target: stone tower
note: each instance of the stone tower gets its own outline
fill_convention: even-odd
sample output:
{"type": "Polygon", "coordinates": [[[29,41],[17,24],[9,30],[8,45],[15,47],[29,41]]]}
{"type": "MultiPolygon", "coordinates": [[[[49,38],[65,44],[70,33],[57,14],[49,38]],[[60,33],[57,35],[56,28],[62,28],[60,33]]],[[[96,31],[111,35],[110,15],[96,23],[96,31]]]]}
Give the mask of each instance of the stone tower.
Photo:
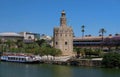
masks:
{"type": "Polygon", "coordinates": [[[60,27],[55,27],[54,30],[54,34],[53,32],[54,36],[53,34],[54,38],[54,44],[53,42],[54,47],[61,50],[62,51],[62,55],[72,55],[73,51],[73,31],[71,27],[67,26],[66,20],[67,22],[66,18],[66,14],[65,11],[62,11],[61,14],[60,23],[60,27]]]}

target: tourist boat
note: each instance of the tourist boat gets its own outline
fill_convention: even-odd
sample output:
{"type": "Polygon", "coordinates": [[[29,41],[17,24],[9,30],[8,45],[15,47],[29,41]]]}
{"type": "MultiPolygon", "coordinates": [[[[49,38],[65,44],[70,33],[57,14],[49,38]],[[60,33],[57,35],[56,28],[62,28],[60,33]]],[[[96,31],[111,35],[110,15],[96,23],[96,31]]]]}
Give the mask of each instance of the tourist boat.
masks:
{"type": "Polygon", "coordinates": [[[19,54],[15,55],[17,54],[5,54],[0,57],[1,61],[15,62],[22,63],[39,63],[40,61],[40,57],[39,56],[31,55],[27,55],[21,54],[23,55],[19,54]]]}

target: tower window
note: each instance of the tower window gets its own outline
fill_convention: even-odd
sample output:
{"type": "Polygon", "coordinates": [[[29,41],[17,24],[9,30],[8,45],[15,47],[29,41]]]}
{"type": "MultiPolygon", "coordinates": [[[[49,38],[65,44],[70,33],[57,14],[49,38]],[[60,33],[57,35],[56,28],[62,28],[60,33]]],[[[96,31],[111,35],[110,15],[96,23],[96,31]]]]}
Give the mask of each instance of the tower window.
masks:
{"type": "Polygon", "coordinates": [[[67,42],[65,42],[65,45],[67,45],[67,42]]]}
{"type": "Polygon", "coordinates": [[[30,37],[29,35],[28,39],[32,39],[31,35],[30,37]]]}
{"type": "Polygon", "coordinates": [[[58,45],[58,42],[56,42],[56,45],[58,45]]]}

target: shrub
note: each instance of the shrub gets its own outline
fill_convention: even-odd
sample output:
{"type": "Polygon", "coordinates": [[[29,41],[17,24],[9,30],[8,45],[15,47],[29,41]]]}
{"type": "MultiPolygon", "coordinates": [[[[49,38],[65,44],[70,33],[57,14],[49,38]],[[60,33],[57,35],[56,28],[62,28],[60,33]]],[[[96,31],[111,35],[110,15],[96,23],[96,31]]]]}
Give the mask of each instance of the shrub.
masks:
{"type": "Polygon", "coordinates": [[[119,53],[111,52],[113,53],[108,53],[104,55],[102,62],[102,64],[104,67],[115,68],[113,67],[117,68],[116,67],[120,68],[120,54],[119,53]]]}

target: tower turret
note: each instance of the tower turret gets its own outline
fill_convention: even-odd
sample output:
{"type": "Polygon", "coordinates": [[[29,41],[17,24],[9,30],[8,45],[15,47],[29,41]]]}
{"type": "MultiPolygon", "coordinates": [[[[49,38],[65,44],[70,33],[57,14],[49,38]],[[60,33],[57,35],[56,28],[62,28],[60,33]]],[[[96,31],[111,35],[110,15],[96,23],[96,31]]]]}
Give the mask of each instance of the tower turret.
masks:
{"type": "Polygon", "coordinates": [[[66,22],[66,14],[64,10],[61,12],[60,25],[60,26],[65,27],[67,25],[66,22]]]}

